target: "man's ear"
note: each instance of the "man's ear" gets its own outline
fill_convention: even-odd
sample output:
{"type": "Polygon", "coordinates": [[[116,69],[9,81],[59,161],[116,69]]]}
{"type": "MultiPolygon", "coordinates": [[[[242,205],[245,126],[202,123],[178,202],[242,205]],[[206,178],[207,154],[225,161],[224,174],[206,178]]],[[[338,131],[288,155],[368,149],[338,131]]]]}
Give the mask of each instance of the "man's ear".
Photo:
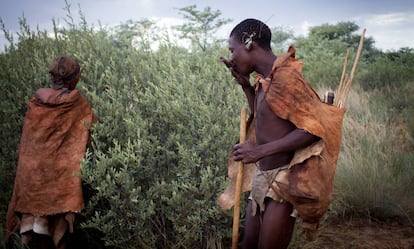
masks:
{"type": "Polygon", "coordinates": [[[253,42],[253,38],[256,34],[254,31],[252,34],[248,35],[249,36],[245,39],[244,44],[245,42],[245,48],[248,50],[250,50],[253,42]]]}
{"type": "Polygon", "coordinates": [[[245,44],[245,48],[248,50],[250,50],[252,45],[253,40],[251,38],[247,38],[249,39],[246,39],[245,44]]]}

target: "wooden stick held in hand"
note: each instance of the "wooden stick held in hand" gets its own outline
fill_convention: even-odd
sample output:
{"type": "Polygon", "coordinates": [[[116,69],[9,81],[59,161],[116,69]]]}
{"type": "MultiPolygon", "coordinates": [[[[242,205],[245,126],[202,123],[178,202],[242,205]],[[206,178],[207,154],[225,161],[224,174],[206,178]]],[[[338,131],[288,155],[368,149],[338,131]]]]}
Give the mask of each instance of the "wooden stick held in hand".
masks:
{"type": "MultiPolygon", "coordinates": [[[[238,243],[239,224],[240,218],[240,201],[242,189],[243,173],[243,164],[242,160],[237,162],[238,172],[236,181],[235,200],[234,208],[233,223],[232,245],[232,249],[237,249],[238,243]]],[[[239,143],[244,143],[246,140],[246,108],[242,108],[241,110],[240,121],[240,138],[239,143]]]]}

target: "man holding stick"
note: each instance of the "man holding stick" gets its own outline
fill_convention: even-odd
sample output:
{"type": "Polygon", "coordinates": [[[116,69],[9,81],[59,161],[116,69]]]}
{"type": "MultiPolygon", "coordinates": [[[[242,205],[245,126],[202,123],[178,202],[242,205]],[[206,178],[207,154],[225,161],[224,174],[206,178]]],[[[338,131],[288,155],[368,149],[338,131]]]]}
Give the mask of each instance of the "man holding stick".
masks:
{"type": "MultiPolygon", "coordinates": [[[[227,66],[245,94],[251,111],[254,117],[252,125],[256,136],[255,143],[249,142],[236,144],[233,149],[234,160],[246,163],[256,163],[257,167],[256,174],[253,179],[251,192],[246,212],[246,221],[242,245],[244,249],[261,248],[287,248],[290,242],[294,227],[297,210],[305,223],[313,226],[311,230],[315,231],[321,214],[313,214],[307,206],[302,207],[300,203],[319,202],[310,179],[304,179],[301,171],[312,172],[308,168],[308,161],[313,157],[321,158],[324,152],[326,140],[325,133],[324,118],[320,119],[317,115],[326,115],[315,111],[322,105],[332,107],[321,102],[319,97],[301,75],[301,63],[294,58],[295,54],[295,47],[290,47],[288,53],[277,57],[270,48],[271,32],[267,25],[257,19],[246,19],[234,27],[230,35],[229,41],[230,59],[221,58],[222,62],[227,66]],[[249,75],[253,72],[257,73],[254,86],[250,84],[249,75]],[[295,153],[304,148],[305,152],[297,161],[295,153]],[[307,152],[308,147],[314,148],[307,152]],[[302,192],[303,188],[310,191],[302,192]]],[[[335,131],[335,149],[339,151],[340,132],[335,131]]],[[[327,207],[327,202],[322,202],[321,211],[327,207]]],[[[337,152],[336,157],[327,159],[337,162],[337,152]]],[[[337,110],[326,111],[327,115],[337,110]]],[[[339,124],[335,117],[334,126],[339,124]]],[[[341,122],[343,112],[339,112],[341,122]]]]}

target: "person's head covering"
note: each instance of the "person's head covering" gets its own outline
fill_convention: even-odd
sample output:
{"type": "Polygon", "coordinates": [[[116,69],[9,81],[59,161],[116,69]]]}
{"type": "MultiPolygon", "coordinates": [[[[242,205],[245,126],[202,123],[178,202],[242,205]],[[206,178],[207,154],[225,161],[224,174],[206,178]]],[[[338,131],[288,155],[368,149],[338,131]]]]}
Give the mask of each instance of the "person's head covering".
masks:
{"type": "Polygon", "coordinates": [[[80,71],[80,66],[76,59],[68,56],[62,55],[64,56],[59,56],[52,60],[48,68],[51,76],[51,80],[53,84],[53,87],[59,89],[63,88],[74,89],[78,80],[74,81],[72,80],[77,76],[80,71]]]}

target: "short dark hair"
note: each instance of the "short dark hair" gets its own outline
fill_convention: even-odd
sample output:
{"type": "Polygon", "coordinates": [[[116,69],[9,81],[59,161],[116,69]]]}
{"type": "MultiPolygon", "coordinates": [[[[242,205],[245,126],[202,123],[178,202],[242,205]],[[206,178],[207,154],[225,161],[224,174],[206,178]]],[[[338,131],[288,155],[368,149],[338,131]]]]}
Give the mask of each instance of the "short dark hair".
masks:
{"type": "Polygon", "coordinates": [[[78,62],[75,58],[69,56],[63,55],[57,57],[53,59],[48,68],[49,70],[50,78],[52,82],[55,89],[58,89],[70,87],[75,87],[67,84],[72,84],[72,80],[77,76],[80,71],[80,66],[78,62]]]}
{"type": "Polygon", "coordinates": [[[270,44],[271,42],[271,32],[268,26],[260,20],[250,18],[244,20],[235,26],[229,35],[242,43],[245,43],[247,38],[252,37],[252,41],[256,42],[260,47],[266,50],[271,50],[270,44]]]}

